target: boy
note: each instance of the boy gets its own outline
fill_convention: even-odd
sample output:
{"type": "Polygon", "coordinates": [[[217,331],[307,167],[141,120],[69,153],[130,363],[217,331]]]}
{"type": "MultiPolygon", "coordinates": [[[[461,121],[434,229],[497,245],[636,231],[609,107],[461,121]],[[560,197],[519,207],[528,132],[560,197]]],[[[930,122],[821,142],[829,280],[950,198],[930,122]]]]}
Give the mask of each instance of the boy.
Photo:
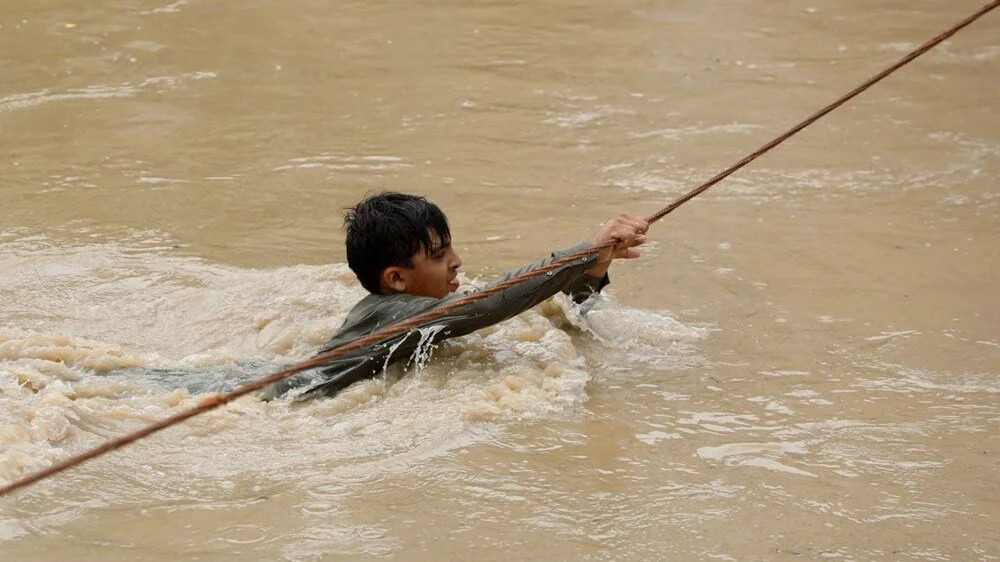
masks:
{"type": "MultiPolygon", "coordinates": [[[[420,196],[386,192],[365,199],[347,211],[345,219],[347,257],[349,266],[370,293],[351,310],[342,326],[318,353],[324,352],[464,296],[453,294],[458,288],[457,273],[462,263],[451,244],[451,234],[446,217],[437,206],[420,196]]],[[[507,273],[489,287],[523,273],[546,265],[564,256],[613,240],[618,243],[602,251],[595,260],[577,261],[550,272],[519,283],[481,300],[463,305],[428,323],[427,327],[436,327],[430,336],[434,342],[460,336],[515,316],[561,291],[568,293],[578,304],[608,284],[607,271],[612,259],[639,257],[635,247],[645,243],[648,224],[643,218],[621,215],[602,227],[591,241],[554,254],[550,257],[507,273]]],[[[422,335],[414,330],[384,342],[352,351],[313,371],[304,372],[279,382],[264,391],[265,398],[278,396],[294,388],[299,397],[334,394],[354,382],[377,375],[388,364],[409,359],[420,343],[422,335]]]]}

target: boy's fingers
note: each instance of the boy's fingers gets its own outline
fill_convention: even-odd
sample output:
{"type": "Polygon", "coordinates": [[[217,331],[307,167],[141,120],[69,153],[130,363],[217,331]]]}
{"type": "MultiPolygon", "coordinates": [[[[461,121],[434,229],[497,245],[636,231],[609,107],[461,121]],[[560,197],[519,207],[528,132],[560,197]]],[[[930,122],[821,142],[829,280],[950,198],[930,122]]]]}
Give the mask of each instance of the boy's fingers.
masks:
{"type": "Polygon", "coordinates": [[[629,224],[636,228],[637,231],[643,233],[647,231],[649,226],[648,222],[644,218],[636,217],[629,217],[629,224]]]}
{"type": "Polygon", "coordinates": [[[639,251],[632,248],[644,244],[647,240],[646,232],[649,226],[648,222],[643,218],[622,214],[608,224],[604,232],[605,240],[613,240],[614,244],[611,250],[610,259],[634,259],[639,257],[639,251]]]}

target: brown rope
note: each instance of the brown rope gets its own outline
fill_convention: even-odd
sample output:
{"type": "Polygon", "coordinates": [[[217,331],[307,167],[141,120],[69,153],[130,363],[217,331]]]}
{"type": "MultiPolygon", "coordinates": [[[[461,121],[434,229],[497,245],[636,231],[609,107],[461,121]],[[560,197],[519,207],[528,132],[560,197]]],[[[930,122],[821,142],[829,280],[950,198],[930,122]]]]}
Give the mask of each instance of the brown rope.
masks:
{"type": "MultiPolygon", "coordinates": [[[[370,344],[387,340],[402,333],[411,331],[463,305],[478,301],[521,282],[563,267],[578,260],[587,260],[602,250],[614,245],[613,241],[562,257],[546,266],[524,273],[480,291],[468,295],[394,325],[318,355],[310,359],[226,393],[217,394],[205,399],[197,406],[181,412],[134,432],[109,441],[95,448],[59,462],[47,468],[0,488],[1,497],[26,486],[131,443],[161,430],[218,407],[304,370],[320,366],[348,352],[370,344]]],[[[999,5],[1000,0],[995,0],[958,24],[922,45],[886,69],[733,165],[648,218],[649,223],[655,222],[836,108],[943,41],[999,5]]]]}

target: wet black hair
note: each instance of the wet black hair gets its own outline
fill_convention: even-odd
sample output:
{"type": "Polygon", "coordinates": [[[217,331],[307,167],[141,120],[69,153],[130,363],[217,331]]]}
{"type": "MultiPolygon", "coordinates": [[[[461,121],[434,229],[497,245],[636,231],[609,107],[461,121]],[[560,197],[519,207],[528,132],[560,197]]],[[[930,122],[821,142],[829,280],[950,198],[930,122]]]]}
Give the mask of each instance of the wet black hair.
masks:
{"type": "Polygon", "coordinates": [[[438,234],[442,244],[450,243],[450,231],[447,219],[439,207],[428,201],[425,197],[394,192],[384,192],[369,196],[354,206],[345,208],[344,227],[346,234],[345,244],[348,264],[363,286],[372,293],[381,295],[380,276],[385,269],[392,266],[413,267],[412,257],[422,249],[428,256],[433,248],[429,228],[438,234]]]}

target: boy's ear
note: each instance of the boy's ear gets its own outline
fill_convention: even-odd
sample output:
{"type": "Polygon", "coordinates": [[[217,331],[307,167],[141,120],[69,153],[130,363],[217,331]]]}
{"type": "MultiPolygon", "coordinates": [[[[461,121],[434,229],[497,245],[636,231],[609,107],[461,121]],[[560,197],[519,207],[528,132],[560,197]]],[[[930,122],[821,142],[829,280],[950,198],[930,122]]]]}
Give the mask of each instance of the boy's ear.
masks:
{"type": "Polygon", "coordinates": [[[406,281],[402,272],[402,268],[398,266],[390,266],[383,270],[380,278],[382,291],[387,294],[404,293],[406,288],[406,281]]]}

